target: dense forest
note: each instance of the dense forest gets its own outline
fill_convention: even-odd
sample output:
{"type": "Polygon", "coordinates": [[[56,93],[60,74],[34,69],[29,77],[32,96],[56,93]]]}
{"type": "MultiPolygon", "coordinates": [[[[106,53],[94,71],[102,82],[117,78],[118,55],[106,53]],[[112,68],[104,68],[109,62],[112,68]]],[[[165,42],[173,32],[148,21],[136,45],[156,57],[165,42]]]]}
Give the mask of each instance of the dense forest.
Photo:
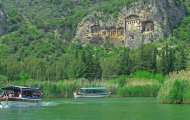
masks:
{"type": "Polygon", "coordinates": [[[0,36],[0,82],[5,84],[9,81],[26,80],[31,79],[35,81],[54,81],[74,79],[84,78],[91,81],[103,79],[106,80],[124,75],[128,77],[134,77],[140,71],[147,71],[139,73],[144,74],[148,72],[149,74],[165,76],[174,71],[189,70],[189,61],[190,33],[190,0],[183,0],[186,7],[186,17],[173,30],[173,35],[167,38],[147,44],[143,44],[138,48],[134,49],[130,49],[126,47],[112,47],[112,44],[108,42],[103,45],[83,44],[78,40],[70,42],[75,35],[77,25],[80,20],[91,11],[98,10],[102,10],[102,12],[116,16],[123,6],[129,5],[133,0],[80,0],[82,1],[76,0],[56,0],[2,0],[1,5],[5,10],[8,15],[8,19],[6,25],[6,33],[0,36]]]}

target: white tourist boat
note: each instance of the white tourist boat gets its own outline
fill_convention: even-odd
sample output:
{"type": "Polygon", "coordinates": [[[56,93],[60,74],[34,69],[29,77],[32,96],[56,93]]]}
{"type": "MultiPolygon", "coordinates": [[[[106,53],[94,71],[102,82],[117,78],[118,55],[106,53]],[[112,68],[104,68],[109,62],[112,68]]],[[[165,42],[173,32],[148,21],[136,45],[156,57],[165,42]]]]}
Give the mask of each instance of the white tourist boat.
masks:
{"type": "Polygon", "coordinates": [[[109,92],[108,94],[107,89],[106,87],[91,87],[89,88],[77,88],[75,92],[73,92],[74,96],[74,98],[96,98],[109,97],[107,96],[111,93],[109,92]]]}
{"type": "Polygon", "coordinates": [[[41,94],[42,94],[39,88],[34,88],[23,86],[5,86],[7,87],[3,87],[0,89],[4,91],[4,92],[1,96],[0,100],[3,107],[7,107],[6,106],[10,107],[15,106],[13,107],[20,106],[37,106],[41,101],[41,94]]]}

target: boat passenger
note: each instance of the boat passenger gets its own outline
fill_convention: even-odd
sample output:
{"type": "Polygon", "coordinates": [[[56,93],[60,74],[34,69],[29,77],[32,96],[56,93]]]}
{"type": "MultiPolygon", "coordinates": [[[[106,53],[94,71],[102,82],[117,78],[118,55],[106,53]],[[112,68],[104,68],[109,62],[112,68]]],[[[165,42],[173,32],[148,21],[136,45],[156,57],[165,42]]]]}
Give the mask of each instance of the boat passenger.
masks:
{"type": "Polygon", "coordinates": [[[81,93],[81,89],[78,89],[78,93],[81,93]]]}
{"type": "Polygon", "coordinates": [[[6,97],[9,95],[7,91],[5,92],[4,92],[3,96],[6,97]]]}
{"type": "Polygon", "coordinates": [[[10,91],[9,92],[9,97],[14,97],[13,93],[10,91]]]}
{"type": "Polygon", "coordinates": [[[26,93],[24,92],[22,92],[22,98],[27,98],[26,93]]]}
{"type": "Polygon", "coordinates": [[[8,92],[7,91],[3,93],[3,98],[5,98],[3,99],[8,98],[8,92]]]}
{"type": "Polygon", "coordinates": [[[31,92],[27,92],[29,93],[29,97],[32,97],[32,93],[31,92]]]}
{"type": "Polygon", "coordinates": [[[77,88],[75,92],[77,93],[79,88],[77,88]]]}
{"type": "Polygon", "coordinates": [[[4,93],[3,91],[1,94],[2,98],[4,94],[4,93]]]}
{"type": "Polygon", "coordinates": [[[19,93],[16,89],[14,92],[14,97],[19,97],[19,93]]]}
{"type": "Polygon", "coordinates": [[[29,92],[26,92],[25,94],[28,98],[30,96],[29,92]]]}
{"type": "Polygon", "coordinates": [[[38,97],[41,97],[42,93],[43,94],[40,90],[38,93],[38,97]]]}
{"type": "Polygon", "coordinates": [[[19,98],[22,98],[22,94],[20,92],[19,94],[19,98]]]}
{"type": "Polygon", "coordinates": [[[81,92],[80,88],[77,88],[76,91],[77,95],[78,94],[81,92]]]}
{"type": "Polygon", "coordinates": [[[6,93],[4,92],[2,93],[3,97],[6,96],[6,93]]]}

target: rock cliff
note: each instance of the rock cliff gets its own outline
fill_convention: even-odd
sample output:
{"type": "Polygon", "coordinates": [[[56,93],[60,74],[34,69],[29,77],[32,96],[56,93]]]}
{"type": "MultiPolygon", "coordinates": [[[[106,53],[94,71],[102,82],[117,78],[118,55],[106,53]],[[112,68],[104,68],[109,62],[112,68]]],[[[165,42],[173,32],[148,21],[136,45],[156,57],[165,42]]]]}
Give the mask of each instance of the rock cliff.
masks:
{"type": "Polygon", "coordinates": [[[134,2],[129,5],[125,7],[119,12],[118,17],[115,18],[110,15],[105,14],[100,11],[94,11],[83,18],[81,22],[78,25],[76,34],[75,39],[77,38],[83,43],[87,43],[104,44],[108,39],[116,46],[129,46],[130,48],[134,48],[138,46],[143,43],[147,43],[153,41],[169,36],[171,34],[171,30],[185,15],[185,7],[180,0],[148,0],[146,1],[142,0],[137,1],[139,2],[134,2]]]}

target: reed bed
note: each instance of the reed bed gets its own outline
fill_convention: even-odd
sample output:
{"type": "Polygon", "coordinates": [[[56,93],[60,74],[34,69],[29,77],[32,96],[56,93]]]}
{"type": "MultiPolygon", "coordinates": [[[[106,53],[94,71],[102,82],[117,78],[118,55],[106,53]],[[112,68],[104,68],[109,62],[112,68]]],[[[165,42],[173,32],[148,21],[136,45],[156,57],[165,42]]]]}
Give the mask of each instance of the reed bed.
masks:
{"type": "Polygon", "coordinates": [[[111,92],[111,95],[122,97],[155,97],[157,94],[160,87],[160,83],[157,82],[152,80],[141,79],[131,80],[127,80],[127,82],[121,83],[124,85],[120,86],[119,84],[121,84],[117,81],[112,82],[103,80],[89,81],[85,79],[80,79],[76,80],[65,80],[57,82],[46,81],[40,82],[30,82],[30,80],[27,84],[30,86],[36,87],[40,87],[43,92],[43,96],[46,97],[73,97],[73,92],[77,89],[75,88],[88,87],[103,87],[101,86],[107,87],[109,92],[111,92]]]}
{"type": "Polygon", "coordinates": [[[166,80],[158,92],[158,94],[157,98],[160,103],[177,104],[185,104],[190,103],[190,71],[182,71],[178,72],[175,72],[168,75],[166,80]]]}
{"type": "Polygon", "coordinates": [[[115,90],[116,90],[115,85],[107,84],[106,85],[106,81],[99,80],[93,81],[89,81],[85,79],[81,78],[83,79],[71,80],[64,80],[56,82],[50,81],[29,81],[28,80],[27,85],[34,87],[38,87],[42,90],[44,98],[45,97],[51,98],[56,97],[65,97],[63,98],[73,97],[73,93],[77,88],[86,87],[107,87],[110,92],[116,93],[115,90]]]}
{"type": "Polygon", "coordinates": [[[52,98],[57,97],[61,97],[65,98],[69,97],[73,97],[73,92],[77,89],[75,88],[88,87],[106,87],[108,88],[108,92],[111,92],[111,96],[114,97],[152,97],[157,96],[158,91],[161,85],[162,84],[158,81],[154,79],[150,79],[142,78],[143,79],[137,78],[130,78],[123,76],[117,78],[106,80],[98,80],[90,81],[84,78],[78,79],[65,80],[55,81],[37,81],[30,79],[32,80],[24,81],[13,81],[12,83],[8,83],[8,85],[23,85],[25,84],[32,87],[38,87],[42,90],[43,94],[43,97],[52,98]]]}
{"type": "Polygon", "coordinates": [[[158,91],[161,85],[162,84],[157,81],[152,79],[131,79],[122,87],[118,88],[117,95],[123,97],[156,97],[158,93],[158,91]]]}

